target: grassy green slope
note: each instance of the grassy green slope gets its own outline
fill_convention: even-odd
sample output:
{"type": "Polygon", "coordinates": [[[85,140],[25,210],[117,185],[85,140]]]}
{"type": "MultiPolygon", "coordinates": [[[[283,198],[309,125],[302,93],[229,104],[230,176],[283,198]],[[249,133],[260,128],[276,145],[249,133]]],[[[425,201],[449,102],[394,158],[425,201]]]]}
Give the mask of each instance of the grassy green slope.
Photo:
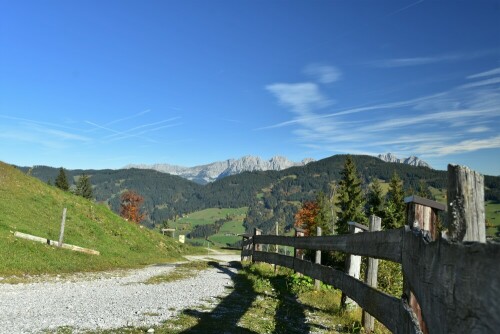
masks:
{"type": "MultiPolygon", "coordinates": [[[[208,238],[218,246],[226,246],[227,244],[231,244],[241,239],[242,238],[234,235],[244,233],[243,221],[247,213],[248,207],[244,207],[240,208],[209,208],[191,213],[175,221],[169,221],[170,226],[177,229],[176,234],[188,234],[197,225],[213,224],[217,220],[225,218],[229,215],[233,217],[233,219],[224,223],[218,234],[216,234],[211,236],[208,238]]],[[[203,243],[203,239],[192,239],[192,241],[203,243]]]]}
{"type": "Polygon", "coordinates": [[[27,176],[12,166],[0,162],[0,275],[14,275],[106,270],[106,269],[132,267],[178,259],[183,253],[192,252],[192,248],[177,243],[154,232],[125,221],[105,207],[45,184],[37,179],[27,176]],[[100,251],[101,256],[89,255],[62,249],[14,237],[13,232],[18,231],[54,240],[58,240],[62,212],[64,207],[68,208],[64,239],[65,243],[93,249],[100,251]]]}

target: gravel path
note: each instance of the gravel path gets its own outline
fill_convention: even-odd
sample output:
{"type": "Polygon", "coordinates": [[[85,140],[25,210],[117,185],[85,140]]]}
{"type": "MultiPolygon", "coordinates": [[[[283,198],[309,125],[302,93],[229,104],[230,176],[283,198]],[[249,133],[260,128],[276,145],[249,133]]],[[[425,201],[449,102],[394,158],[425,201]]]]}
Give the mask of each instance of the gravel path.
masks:
{"type": "MultiPolygon", "coordinates": [[[[58,281],[11,285],[7,284],[0,284],[0,333],[38,333],[44,330],[54,330],[62,326],[72,326],[75,332],[88,330],[120,328],[127,326],[152,326],[177,315],[179,311],[198,305],[207,304],[217,296],[223,295],[227,286],[232,286],[232,281],[228,274],[214,268],[202,272],[195,277],[180,281],[147,286],[144,282],[150,277],[167,273],[173,269],[174,265],[158,265],[135,270],[120,271],[86,275],[78,275],[58,281]]],[[[222,261],[239,261],[239,255],[210,255],[211,259],[222,261]]],[[[204,257],[189,257],[193,260],[204,257]]]]}

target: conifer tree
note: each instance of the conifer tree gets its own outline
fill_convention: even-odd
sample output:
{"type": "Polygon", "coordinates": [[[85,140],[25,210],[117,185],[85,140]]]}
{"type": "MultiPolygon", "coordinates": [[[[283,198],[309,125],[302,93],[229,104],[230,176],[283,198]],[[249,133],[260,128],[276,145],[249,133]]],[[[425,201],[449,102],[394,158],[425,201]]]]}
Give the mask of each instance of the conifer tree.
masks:
{"type": "Polygon", "coordinates": [[[327,196],[323,192],[319,192],[316,198],[316,202],[318,207],[318,211],[315,220],[315,225],[314,230],[312,234],[315,235],[316,233],[316,227],[321,227],[323,235],[327,235],[331,234],[332,228],[332,223],[333,217],[332,215],[331,204],[327,196]]]}
{"type": "Polygon", "coordinates": [[[336,228],[338,234],[346,234],[349,230],[348,222],[353,221],[359,223],[364,223],[366,219],[364,212],[365,199],[362,192],[361,185],[361,181],[358,175],[355,164],[351,156],[347,156],[345,161],[344,168],[341,172],[342,178],[339,184],[339,188],[338,192],[339,196],[337,206],[340,210],[336,228]]]}
{"type": "Polygon", "coordinates": [[[405,222],[405,209],[404,196],[403,185],[401,180],[398,174],[395,171],[389,183],[389,189],[386,202],[384,219],[382,221],[382,225],[384,229],[393,229],[398,228],[404,226],[405,222]]]}
{"type": "Polygon", "coordinates": [[[68,191],[69,189],[69,185],[67,179],[66,174],[63,168],[62,167],[59,169],[59,173],[55,180],[55,186],[65,191],[68,191]]]}
{"type": "Polygon", "coordinates": [[[92,185],[91,185],[89,176],[84,173],[79,178],[77,182],[76,189],[76,194],[83,197],[87,199],[92,199],[92,185]]]}
{"type": "Polygon", "coordinates": [[[374,178],[370,186],[369,191],[367,197],[367,204],[368,206],[367,210],[369,215],[375,215],[383,219],[384,217],[384,200],[383,191],[378,178],[374,178]]]}

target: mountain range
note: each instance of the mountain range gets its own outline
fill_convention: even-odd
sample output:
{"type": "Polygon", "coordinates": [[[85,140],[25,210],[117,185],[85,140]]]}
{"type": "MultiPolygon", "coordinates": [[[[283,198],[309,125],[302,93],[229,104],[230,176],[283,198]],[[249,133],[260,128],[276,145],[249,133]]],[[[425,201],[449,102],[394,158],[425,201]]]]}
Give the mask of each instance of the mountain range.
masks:
{"type": "Polygon", "coordinates": [[[412,166],[423,167],[432,168],[428,163],[424,161],[413,155],[407,158],[403,158],[401,159],[397,157],[393,154],[392,153],[388,153],[386,154],[379,154],[377,157],[382,160],[386,162],[399,163],[407,164],[412,166]]]}
{"type": "MultiPolygon", "coordinates": [[[[243,172],[260,171],[281,171],[291,167],[304,166],[316,160],[310,158],[306,158],[299,162],[294,162],[282,156],[275,156],[268,160],[265,160],[257,156],[248,155],[237,159],[230,159],[192,167],[187,167],[168,164],[130,164],[124,167],[126,169],[134,168],[139,169],[148,169],[179,176],[199,184],[205,184],[210,183],[228,176],[239,174],[243,172]]],[[[391,153],[377,155],[378,158],[386,162],[400,163],[420,167],[426,167],[430,168],[429,164],[415,156],[411,156],[407,158],[400,159],[391,153]]]]}
{"type": "Polygon", "coordinates": [[[124,167],[126,169],[134,168],[141,169],[150,169],[169,174],[180,176],[191,181],[201,184],[209,183],[230,175],[234,175],[249,171],[279,171],[296,166],[303,166],[316,160],[310,158],[306,158],[299,162],[294,162],[282,156],[277,156],[273,157],[269,160],[264,160],[259,157],[250,155],[235,159],[230,159],[192,167],[188,167],[166,164],[154,164],[150,165],[142,164],[130,164],[124,167]]]}
{"type": "MultiPolygon", "coordinates": [[[[285,228],[290,228],[293,224],[295,215],[301,203],[306,200],[313,200],[319,191],[329,194],[342,177],[341,173],[345,162],[346,155],[337,155],[331,157],[278,171],[251,171],[220,178],[213,182],[202,185],[178,176],[147,169],[89,170],[66,170],[68,181],[72,188],[82,173],[90,176],[95,200],[106,204],[116,212],[120,212],[120,194],[125,190],[130,189],[134,190],[144,197],[143,209],[148,215],[144,225],[152,227],[168,220],[206,208],[237,208],[248,207],[248,212],[243,225],[248,232],[257,227],[267,231],[273,229],[277,220],[285,228]]],[[[447,189],[447,172],[424,167],[412,166],[403,163],[385,162],[377,157],[354,155],[352,157],[357,167],[364,191],[375,177],[386,184],[395,172],[399,175],[408,194],[412,194],[421,187],[422,182],[435,189],[447,189]]],[[[22,171],[52,185],[59,172],[58,168],[42,166],[18,167],[22,171]]],[[[500,202],[500,177],[485,175],[485,199],[500,202]]]]}

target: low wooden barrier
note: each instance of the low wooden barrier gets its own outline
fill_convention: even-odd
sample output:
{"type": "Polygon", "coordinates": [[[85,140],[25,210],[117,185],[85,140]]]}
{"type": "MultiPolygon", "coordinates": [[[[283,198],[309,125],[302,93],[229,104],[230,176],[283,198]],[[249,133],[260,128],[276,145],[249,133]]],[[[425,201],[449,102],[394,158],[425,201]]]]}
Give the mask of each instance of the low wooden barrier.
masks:
{"type": "MultiPolygon", "coordinates": [[[[465,242],[454,234],[450,240],[441,237],[437,232],[437,211],[444,209],[444,205],[416,196],[407,198],[407,227],[393,230],[369,232],[344,235],[293,237],[270,235],[259,235],[258,231],[252,236],[247,236],[243,243],[242,257],[251,257],[252,261],[269,263],[286,267],[340,289],[363,309],[395,333],[496,333],[500,327],[500,318],[497,313],[500,308],[500,244],[491,242],[465,242]],[[262,244],[282,245],[302,249],[328,251],[340,251],[345,253],[379,259],[383,259],[402,264],[404,292],[400,299],[389,295],[341,271],[295,257],[262,251],[262,244]]],[[[465,232],[484,229],[484,203],[466,203],[467,195],[456,201],[461,207],[475,208],[475,223],[463,218],[465,214],[456,214],[450,218],[450,225],[463,236],[472,234],[465,232]],[[477,219],[483,210],[483,221],[477,219]]],[[[474,187],[466,184],[467,191],[474,191],[474,187]]]]}

